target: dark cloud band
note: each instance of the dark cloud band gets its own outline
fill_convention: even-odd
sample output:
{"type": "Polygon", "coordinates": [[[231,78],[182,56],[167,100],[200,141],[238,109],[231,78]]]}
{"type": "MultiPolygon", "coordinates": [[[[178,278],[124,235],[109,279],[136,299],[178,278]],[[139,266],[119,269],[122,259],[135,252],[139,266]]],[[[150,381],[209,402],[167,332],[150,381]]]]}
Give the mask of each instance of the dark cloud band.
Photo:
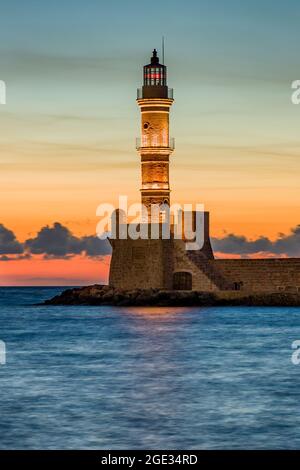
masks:
{"type": "Polygon", "coordinates": [[[293,229],[290,234],[286,235],[281,234],[274,242],[265,237],[261,237],[255,240],[249,240],[243,236],[237,236],[233,234],[229,234],[222,238],[212,238],[212,243],[214,251],[220,252],[226,254],[249,255],[262,252],[269,253],[276,255],[286,255],[290,257],[300,257],[300,225],[299,225],[293,229]]]}
{"type": "Polygon", "coordinates": [[[107,255],[111,253],[111,248],[108,240],[101,240],[93,236],[75,237],[68,228],[57,222],[51,227],[47,226],[42,228],[37,234],[36,237],[28,239],[22,244],[18,242],[13,232],[9,230],[0,224],[0,254],[3,261],[11,259],[7,255],[41,254],[48,258],[68,258],[79,254],[83,254],[90,257],[97,257],[107,255]]]}
{"type": "Polygon", "coordinates": [[[3,224],[0,224],[0,255],[15,254],[22,254],[24,250],[23,245],[17,241],[15,234],[10,230],[6,228],[3,224]]]}
{"type": "MultiPolygon", "coordinates": [[[[0,224],[0,260],[5,261],[10,261],[12,255],[18,255],[19,258],[30,257],[30,255],[39,254],[43,255],[47,258],[69,258],[79,254],[83,254],[89,257],[99,257],[111,254],[111,248],[108,240],[101,240],[94,236],[90,236],[76,237],[68,228],[57,222],[50,226],[46,226],[41,229],[34,238],[27,239],[23,244],[18,241],[14,233],[2,224],[0,224]]],[[[300,224],[287,235],[281,234],[274,242],[266,237],[260,237],[255,240],[250,240],[243,236],[238,236],[233,234],[229,234],[221,238],[212,238],[212,243],[214,251],[220,253],[245,256],[260,253],[268,253],[273,255],[295,257],[300,257],[300,224]]]]}

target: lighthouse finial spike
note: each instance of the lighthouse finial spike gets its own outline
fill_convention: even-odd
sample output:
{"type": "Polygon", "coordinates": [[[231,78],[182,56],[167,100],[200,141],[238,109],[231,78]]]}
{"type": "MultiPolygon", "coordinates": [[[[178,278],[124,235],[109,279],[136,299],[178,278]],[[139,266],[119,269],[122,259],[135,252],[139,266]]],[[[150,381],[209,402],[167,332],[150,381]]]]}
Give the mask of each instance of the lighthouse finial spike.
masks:
{"type": "Polygon", "coordinates": [[[159,63],[159,59],[157,55],[157,51],[155,48],[153,51],[153,54],[151,58],[151,64],[153,64],[154,65],[159,63]]]}

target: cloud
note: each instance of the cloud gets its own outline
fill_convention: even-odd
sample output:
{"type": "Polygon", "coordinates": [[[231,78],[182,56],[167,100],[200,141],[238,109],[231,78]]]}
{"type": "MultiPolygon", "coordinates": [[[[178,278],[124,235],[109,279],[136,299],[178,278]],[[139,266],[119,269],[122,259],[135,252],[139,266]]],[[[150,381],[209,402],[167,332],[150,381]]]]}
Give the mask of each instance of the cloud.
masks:
{"type": "Polygon", "coordinates": [[[263,253],[281,256],[285,255],[291,257],[300,257],[300,224],[298,226],[292,229],[289,235],[280,234],[276,240],[272,241],[265,237],[260,237],[254,240],[250,240],[243,236],[238,236],[233,234],[229,234],[222,238],[212,238],[212,245],[215,252],[226,254],[237,254],[246,257],[250,255],[257,254],[261,257],[263,253]]]}
{"type": "Polygon", "coordinates": [[[15,261],[22,260],[26,259],[26,260],[31,258],[31,254],[29,253],[24,253],[26,254],[14,255],[10,256],[6,255],[1,255],[0,257],[0,261],[15,261]]]}
{"type": "Polygon", "coordinates": [[[82,244],[83,250],[87,256],[91,257],[96,256],[103,256],[111,254],[111,247],[108,241],[109,240],[101,240],[98,238],[94,236],[86,236],[81,238],[81,242],[82,244]]]}
{"type": "Polygon", "coordinates": [[[36,237],[26,240],[25,247],[33,254],[44,254],[55,257],[60,257],[72,254],[80,254],[82,250],[81,248],[80,239],[72,235],[69,229],[63,226],[59,223],[54,223],[53,227],[46,226],[39,231],[36,237]]]}
{"type": "Polygon", "coordinates": [[[273,251],[278,254],[281,253],[285,253],[289,256],[293,256],[300,257],[300,225],[296,226],[293,230],[292,228],[291,234],[286,236],[286,235],[281,234],[274,244],[273,251]]]}
{"type": "MultiPolygon", "coordinates": [[[[0,261],[5,261],[27,259],[33,255],[43,255],[46,259],[61,258],[68,259],[80,254],[91,258],[98,257],[102,257],[111,254],[111,247],[108,240],[101,240],[92,235],[80,237],[75,236],[68,228],[57,222],[50,226],[42,227],[35,237],[27,239],[23,244],[18,241],[14,233],[2,224],[0,224],[0,261]]],[[[259,237],[253,240],[233,234],[228,234],[223,237],[211,239],[214,252],[218,254],[218,257],[241,257],[245,258],[266,257],[300,257],[300,225],[298,225],[288,234],[279,234],[277,239],[273,241],[266,237],[259,237]]]]}
{"type": "Polygon", "coordinates": [[[265,237],[261,237],[253,241],[248,239],[244,236],[238,236],[233,234],[229,234],[223,238],[212,238],[212,243],[214,251],[225,253],[240,254],[251,254],[260,252],[264,251],[266,252],[271,251],[272,247],[272,243],[269,239],[265,237]]]}
{"type": "Polygon", "coordinates": [[[67,258],[79,254],[85,254],[90,257],[103,256],[110,254],[111,250],[108,240],[101,240],[93,236],[76,237],[68,228],[57,222],[52,225],[52,227],[46,226],[39,231],[35,238],[33,238],[26,240],[25,245],[26,249],[32,254],[43,254],[48,258],[67,258]]]}
{"type": "Polygon", "coordinates": [[[8,229],[2,224],[0,224],[0,255],[6,255],[19,254],[23,253],[24,249],[22,244],[18,242],[15,235],[12,231],[8,229]]]}

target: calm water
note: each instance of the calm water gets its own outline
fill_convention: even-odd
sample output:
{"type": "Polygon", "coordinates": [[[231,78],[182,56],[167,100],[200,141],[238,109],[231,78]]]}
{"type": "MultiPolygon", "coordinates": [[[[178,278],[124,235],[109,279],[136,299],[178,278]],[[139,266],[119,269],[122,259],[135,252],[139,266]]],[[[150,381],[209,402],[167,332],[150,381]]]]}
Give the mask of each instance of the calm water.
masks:
{"type": "Polygon", "coordinates": [[[57,448],[106,449],[157,449],[161,448],[176,449],[300,448],[300,367],[291,363],[291,342],[300,339],[300,308],[150,308],[72,307],[37,307],[31,305],[62,291],[55,288],[0,289],[0,339],[5,341],[7,346],[7,364],[0,367],[0,449],[53,449],[57,448]]]}

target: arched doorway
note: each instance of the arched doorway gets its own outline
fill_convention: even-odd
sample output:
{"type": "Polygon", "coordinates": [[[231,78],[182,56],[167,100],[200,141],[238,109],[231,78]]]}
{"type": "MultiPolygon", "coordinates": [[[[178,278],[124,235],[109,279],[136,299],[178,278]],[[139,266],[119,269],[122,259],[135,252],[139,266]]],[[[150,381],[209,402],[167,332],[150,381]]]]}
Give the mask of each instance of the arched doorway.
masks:
{"type": "Polygon", "coordinates": [[[183,272],[175,272],[173,275],[173,289],[176,290],[192,290],[192,275],[190,272],[186,272],[182,271],[183,272]]]}

